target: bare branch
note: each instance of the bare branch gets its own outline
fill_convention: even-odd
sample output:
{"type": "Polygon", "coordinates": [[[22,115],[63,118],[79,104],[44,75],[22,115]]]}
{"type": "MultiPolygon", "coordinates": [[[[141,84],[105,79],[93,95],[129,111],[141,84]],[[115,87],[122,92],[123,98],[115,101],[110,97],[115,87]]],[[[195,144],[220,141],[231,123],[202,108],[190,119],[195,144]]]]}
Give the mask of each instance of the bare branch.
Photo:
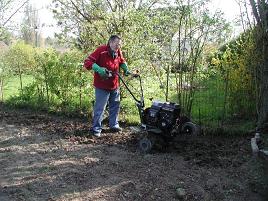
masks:
{"type": "Polygon", "coordinates": [[[108,0],[106,1],[112,12],[115,12],[116,8],[113,8],[113,7],[110,1],[108,0]]]}
{"type": "Polygon", "coordinates": [[[21,6],[14,11],[11,15],[3,24],[3,25],[0,26],[3,27],[4,27],[13,16],[26,4],[29,0],[26,0],[21,6]]]}
{"type": "Polygon", "coordinates": [[[6,7],[7,6],[12,2],[12,0],[8,0],[10,1],[6,2],[5,6],[4,4],[3,7],[0,9],[4,10],[6,7]]]}

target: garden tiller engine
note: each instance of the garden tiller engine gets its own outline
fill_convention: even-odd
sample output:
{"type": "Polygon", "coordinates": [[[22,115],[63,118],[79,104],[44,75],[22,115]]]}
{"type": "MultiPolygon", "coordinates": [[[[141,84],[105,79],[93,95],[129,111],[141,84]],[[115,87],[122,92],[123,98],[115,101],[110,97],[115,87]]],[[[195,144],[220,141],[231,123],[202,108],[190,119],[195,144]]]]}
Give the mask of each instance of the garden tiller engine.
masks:
{"type": "Polygon", "coordinates": [[[140,75],[137,73],[132,76],[139,79],[140,91],[141,96],[139,101],[135,96],[130,89],[120,74],[116,73],[135,101],[138,108],[141,123],[140,130],[144,135],[142,137],[139,141],[139,147],[141,151],[145,152],[149,152],[152,148],[155,143],[156,138],[160,139],[165,142],[173,140],[176,136],[184,134],[189,135],[196,135],[198,132],[198,126],[191,121],[186,115],[182,115],[181,106],[178,104],[169,102],[153,101],[151,107],[145,109],[143,91],[141,79],[140,75]]]}

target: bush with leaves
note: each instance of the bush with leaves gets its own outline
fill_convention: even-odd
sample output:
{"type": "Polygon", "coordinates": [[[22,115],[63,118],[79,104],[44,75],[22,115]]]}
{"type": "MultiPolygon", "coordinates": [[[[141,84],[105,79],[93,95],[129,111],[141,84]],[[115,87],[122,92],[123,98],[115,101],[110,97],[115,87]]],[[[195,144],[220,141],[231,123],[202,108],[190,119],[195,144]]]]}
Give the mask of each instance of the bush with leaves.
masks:
{"type": "Polygon", "coordinates": [[[19,41],[13,44],[12,44],[8,51],[5,54],[6,67],[15,75],[18,75],[20,79],[20,87],[22,94],[23,92],[23,83],[22,78],[23,74],[28,74],[33,71],[33,70],[36,65],[34,56],[34,52],[35,52],[33,47],[24,43],[23,41],[19,41]]]}
{"type": "Polygon", "coordinates": [[[252,33],[248,32],[243,34],[235,40],[229,43],[222,47],[218,53],[211,59],[211,66],[214,66],[223,79],[225,83],[225,95],[227,99],[226,104],[227,104],[231,114],[234,114],[239,117],[249,117],[256,116],[256,80],[254,74],[254,68],[256,67],[258,59],[257,58],[257,54],[255,50],[255,45],[252,37],[252,33]]]}

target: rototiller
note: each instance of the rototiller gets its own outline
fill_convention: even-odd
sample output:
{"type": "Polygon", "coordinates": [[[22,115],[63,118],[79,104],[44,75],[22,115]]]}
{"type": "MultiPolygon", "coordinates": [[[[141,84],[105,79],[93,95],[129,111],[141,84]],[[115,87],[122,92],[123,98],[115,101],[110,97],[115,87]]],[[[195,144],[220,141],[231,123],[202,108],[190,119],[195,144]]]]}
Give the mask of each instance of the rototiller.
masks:
{"type": "MultiPolygon", "coordinates": [[[[139,132],[143,133],[142,137],[139,141],[139,149],[143,152],[149,152],[153,147],[157,138],[166,141],[164,142],[172,141],[176,136],[184,134],[189,135],[195,135],[199,133],[199,127],[191,121],[191,119],[185,115],[182,115],[181,106],[178,104],[169,102],[153,101],[151,107],[144,109],[145,106],[144,101],[144,97],[142,83],[140,74],[138,72],[131,75],[139,80],[140,90],[140,99],[139,101],[130,89],[125,81],[119,73],[116,73],[119,77],[121,81],[131,95],[135,101],[137,106],[140,118],[141,124],[139,128],[139,132]]],[[[113,76],[111,72],[108,72],[109,76],[113,76]]]]}

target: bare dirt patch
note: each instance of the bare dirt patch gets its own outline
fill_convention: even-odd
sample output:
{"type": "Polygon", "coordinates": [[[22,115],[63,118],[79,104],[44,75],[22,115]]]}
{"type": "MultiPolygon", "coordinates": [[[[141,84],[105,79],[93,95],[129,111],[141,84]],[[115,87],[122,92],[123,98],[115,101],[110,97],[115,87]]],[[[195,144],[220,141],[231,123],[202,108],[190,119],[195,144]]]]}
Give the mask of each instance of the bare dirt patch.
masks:
{"type": "Polygon", "coordinates": [[[21,200],[101,200],[162,200],[235,201],[268,201],[267,173],[263,163],[259,160],[252,157],[250,147],[250,135],[233,137],[211,136],[201,136],[194,138],[179,138],[163,150],[155,150],[150,154],[143,154],[136,150],[137,136],[126,126],[123,133],[117,134],[107,132],[100,138],[96,139],[88,136],[89,124],[84,120],[66,118],[20,110],[9,110],[2,108],[0,115],[0,201],[21,200]]]}

